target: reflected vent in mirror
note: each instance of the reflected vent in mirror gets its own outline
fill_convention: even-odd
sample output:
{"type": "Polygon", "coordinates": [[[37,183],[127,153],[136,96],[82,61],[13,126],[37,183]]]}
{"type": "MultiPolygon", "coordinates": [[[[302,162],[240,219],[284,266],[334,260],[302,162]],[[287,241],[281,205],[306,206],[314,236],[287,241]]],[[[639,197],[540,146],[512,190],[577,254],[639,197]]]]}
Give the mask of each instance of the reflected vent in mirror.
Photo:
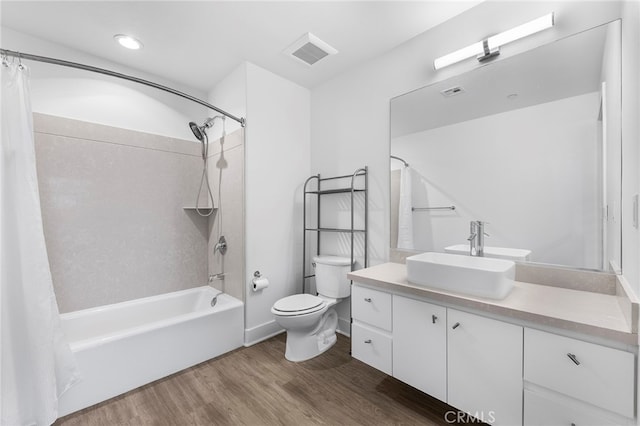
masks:
{"type": "Polygon", "coordinates": [[[441,91],[440,93],[445,97],[451,97],[465,92],[464,88],[460,86],[456,86],[441,91]]]}

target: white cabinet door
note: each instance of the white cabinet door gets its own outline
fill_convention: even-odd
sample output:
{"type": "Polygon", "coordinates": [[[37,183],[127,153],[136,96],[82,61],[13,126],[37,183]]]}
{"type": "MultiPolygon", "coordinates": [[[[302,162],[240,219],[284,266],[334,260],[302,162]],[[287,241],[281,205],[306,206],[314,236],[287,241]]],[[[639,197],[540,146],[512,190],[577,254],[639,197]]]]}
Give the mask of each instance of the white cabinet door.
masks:
{"type": "Polygon", "coordinates": [[[400,296],[394,294],[393,299],[393,373],[394,377],[434,397],[446,402],[446,383],[447,379],[446,360],[446,308],[428,303],[400,296]]]}
{"type": "Polygon", "coordinates": [[[448,404],[453,406],[493,425],[522,425],[523,392],[522,372],[523,334],[522,327],[448,308],[448,404]]]}

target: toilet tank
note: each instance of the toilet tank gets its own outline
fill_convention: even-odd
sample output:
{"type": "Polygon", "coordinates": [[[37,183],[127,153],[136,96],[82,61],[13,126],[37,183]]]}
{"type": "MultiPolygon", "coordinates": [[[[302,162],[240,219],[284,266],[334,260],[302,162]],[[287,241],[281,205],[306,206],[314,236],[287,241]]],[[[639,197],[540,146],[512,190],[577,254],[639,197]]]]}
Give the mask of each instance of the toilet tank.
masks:
{"type": "Polygon", "coordinates": [[[327,297],[336,298],[344,298],[350,296],[350,280],[346,278],[347,273],[351,271],[351,259],[346,257],[323,255],[312,258],[315,264],[315,271],[316,289],[319,294],[327,297]]]}

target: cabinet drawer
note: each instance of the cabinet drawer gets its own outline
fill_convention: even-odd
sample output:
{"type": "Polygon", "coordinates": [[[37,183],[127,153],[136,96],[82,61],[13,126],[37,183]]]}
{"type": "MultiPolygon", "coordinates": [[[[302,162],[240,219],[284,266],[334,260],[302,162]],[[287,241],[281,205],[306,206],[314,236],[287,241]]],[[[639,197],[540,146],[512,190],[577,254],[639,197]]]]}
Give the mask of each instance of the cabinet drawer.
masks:
{"type": "Polygon", "coordinates": [[[575,403],[557,401],[556,399],[549,396],[525,390],[524,395],[524,426],[550,426],[565,425],[588,426],[614,426],[622,424],[632,424],[632,419],[625,423],[621,423],[617,420],[605,417],[599,412],[592,407],[575,403]]]}
{"type": "Polygon", "coordinates": [[[392,340],[390,336],[378,331],[354,322],[352,325],[352,331],[351,340],[353,357],[389,375],[392,375],[392,340]]]}
{"type": "Polygon", "coordinates": [[[387,331],[391,331],[392,323],[391,306],[392,308],[392,299],[391,294],[355,285],[352,288],[352,317],[357,320],[382,329],[387,331]]]}
{"type": "Polygon", "coordinates": [[[525,329],[524,352],[524,376],[525,380],[556,391],[628,417],[634,417],[634,354],[574,339],[532,329],[525,329]]]}

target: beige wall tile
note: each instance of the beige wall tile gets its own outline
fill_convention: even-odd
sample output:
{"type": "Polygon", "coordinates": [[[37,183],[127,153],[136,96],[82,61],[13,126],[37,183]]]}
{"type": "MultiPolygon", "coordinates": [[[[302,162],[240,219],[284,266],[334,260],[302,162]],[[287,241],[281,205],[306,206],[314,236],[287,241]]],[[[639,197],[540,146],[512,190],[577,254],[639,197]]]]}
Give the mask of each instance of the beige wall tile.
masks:
{"type": "Polygon", "coordinates": [[[207,222],[194,213],[183,210],[183,206],[192,205],[197,193],[201,170],[198,144],[169,138],[54,117],[41,117],[35,121],[38,174],[46,239],[56,294],[61,313],[199,286],[207,284],[207,222]]]}

